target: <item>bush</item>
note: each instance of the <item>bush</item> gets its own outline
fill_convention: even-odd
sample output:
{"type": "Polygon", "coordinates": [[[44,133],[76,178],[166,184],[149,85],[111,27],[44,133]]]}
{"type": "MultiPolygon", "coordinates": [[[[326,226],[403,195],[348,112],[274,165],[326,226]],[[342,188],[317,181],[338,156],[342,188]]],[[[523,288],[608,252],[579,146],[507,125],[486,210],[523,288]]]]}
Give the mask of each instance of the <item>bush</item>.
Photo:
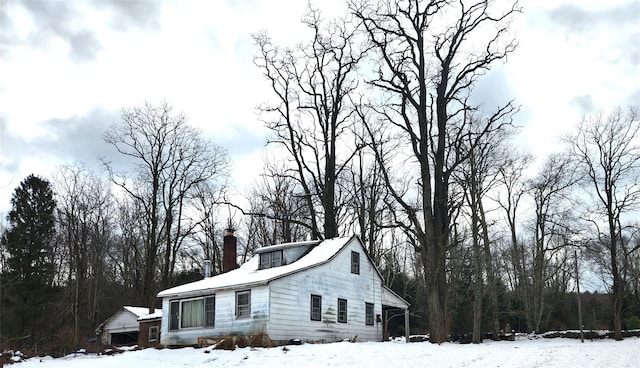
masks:
{"type": "Polygon", "coordinates": [[[628,330],[631,330],[640,329],[640,319],[639,317],[633,316],[626,320],[626,326],[628,330]]]}

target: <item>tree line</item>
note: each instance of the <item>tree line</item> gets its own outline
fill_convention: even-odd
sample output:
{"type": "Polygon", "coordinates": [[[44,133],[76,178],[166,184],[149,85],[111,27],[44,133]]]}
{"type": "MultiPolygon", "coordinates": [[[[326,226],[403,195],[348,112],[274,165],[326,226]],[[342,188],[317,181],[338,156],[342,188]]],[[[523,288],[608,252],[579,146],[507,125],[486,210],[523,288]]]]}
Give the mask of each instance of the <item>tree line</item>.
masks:
{"type": "Polygon", "coordinates": [[[598,281],[605,294],[592,294],[582,302],[591,305],[593,328],[611,328],[620,340],[623,328],[640,328],[640,228],[636,219],[640,196],[640,122],[635,109],[618,108],[586,116],[546,160],[537,160],[518,148],[517,104],[507,95],[500,106],[486,106],[474,87],[491,68],[516,50],[517,43],[509,23],[523,11],[517,2],[476,1],[347,0],[348,12],[343,18],[324,19],[320,10],[311,5],[301,21],[308,27],[308,39],[292,47],[275,43],[266,32],[253,34],[257,52],[254,61],[273,91],[259,107],[259,119],[271,130],[263,172],[240,203],[229,181],[231,168],[227,150],[203,138],[183,113],[175,113],[166,101],[122,109],[122,119],[102,135],[116,154],[99,160],[105,169],[97,174],[80,162],[62,166],[51,180],[34,175],[27,177],[13,193],[7,225],[2,233],[0,346],[19,346],[38,350],[63,341],[75,347],[102,321],[124,303],[154,307],[158,290],[199,278],[203,259],[211,259],[215,274],[221,271],[221,236],[223,228],[234,226],[240,236],[239,263],[248,258],[256,248],[275,243],[358,234],[389,285],[411,303],[415,328],[429,333],[431,342],[447,342],[452,334],[470,332],[477,343],[486,330],[498,337],[500,330],[543,331],[552,328],[577,328],[572,294],[578,275],[598,281]]]}

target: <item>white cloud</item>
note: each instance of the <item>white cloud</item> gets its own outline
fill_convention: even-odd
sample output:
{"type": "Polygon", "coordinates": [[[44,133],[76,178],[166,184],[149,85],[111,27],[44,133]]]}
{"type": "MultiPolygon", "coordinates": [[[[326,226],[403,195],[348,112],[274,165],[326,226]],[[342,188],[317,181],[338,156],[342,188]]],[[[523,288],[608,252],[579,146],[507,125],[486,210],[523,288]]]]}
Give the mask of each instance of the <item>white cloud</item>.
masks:
{"type": "MultiPolygon", "coordinates": [[[[305,39],[306,29],[299,22],[306,9],[306,1],[245,0],[241,1],[184,1],[82,2],[62,1],[3,2],[1,27],[0,90],[0,185],[13,180],[12,187],[0,190],[0,209],[7,206],[13,186],[31,172],[42,174],[60,160],[82,151],[80,159],[91,162],[90,145],[62,149],[65,139],[99,142],[107,118],[117,120],[121,108],[164,99],[189,117],[191,123],[200,128],[216,143],[228,147],[237,168],[236,181],[246,183],[259,168],[266,130],[253,111],[257,105],[271,98],[269,87],[251,60],[256,51],[250,34],[266,29],[278,45],[291,46],[305,39]],[[18,147],[7,139],[22,143],[26,147],[18,147]]],[[[528,147],[543,153],[553,149],[555,132],[570,127],[588,110],[640,101],[638,2],[524,0],[525,12],[515,25],[521,47],[506,62],[487,75],[481,92],[487,96],[487,106],[513,98],[523,107],[517,122],[525,125],[524,138],[528,147]]],[[[343,0],[317,1],[326,17],[345,14],[343,0]]]]}

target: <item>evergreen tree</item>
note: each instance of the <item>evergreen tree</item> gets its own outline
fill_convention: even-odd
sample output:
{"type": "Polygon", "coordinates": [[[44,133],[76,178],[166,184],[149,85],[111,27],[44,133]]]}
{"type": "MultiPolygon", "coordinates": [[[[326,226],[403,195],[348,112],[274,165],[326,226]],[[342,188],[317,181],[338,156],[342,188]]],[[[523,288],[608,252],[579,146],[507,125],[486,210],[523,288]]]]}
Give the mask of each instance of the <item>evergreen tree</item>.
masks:
{"type": "Polygon", "coordinates": [[[37,349],[46,339],[46,327],[51,323],[45,323],[49,314],[48,308],[54,296],[53,282],[55,274],[54,261],[55,209],[56,205],[50,183],[46,180],[30,174],[15,190],[11,200],[12,208],[8,216],[9,226],[2,239],[3,247],[7,253],[6,285],[3,294],[3,320],[4,332],[16,340],[16,347],[37,349]]]}

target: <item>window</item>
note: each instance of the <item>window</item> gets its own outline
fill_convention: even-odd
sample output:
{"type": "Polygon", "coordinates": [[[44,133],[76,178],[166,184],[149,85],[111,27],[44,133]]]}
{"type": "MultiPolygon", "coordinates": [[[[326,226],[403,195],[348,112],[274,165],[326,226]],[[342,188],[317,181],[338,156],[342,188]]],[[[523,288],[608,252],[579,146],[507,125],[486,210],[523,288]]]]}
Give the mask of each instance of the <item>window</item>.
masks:
{"type": "Polygon", "coordinates": [[[171,301],[170,304],[170,312],[169,310],[170,318],[170,324],[169,329],[170,331],[174,331],[179,329],[179,313],[180,301],[171,301]]]}
{"type": "Polygon", "coordinates": [[[269,253],[261,253],[259,257],[260,257],[260,269],[266,269],[270,268],[271,260],[271,254],[269,253]]]}
{"type": "Polygon", "coordinates": [[[249,318],[251,313],[250,304],[250,291],[241,291],[236,293],[236,318],[249,318]]]}
{"type": "Polygon", "coordinates": [[[213,297],[209,297],[205,298],[204,304],[204,316],[205,322],[204,326],[207,327],[214,327],[215,323],[215,296],[211,296],[213,297]]]}
{"type": "Polygon", "coordinates": [[[347,322],[347,300],[345,299],[338,299],[338,322],[345,323],[347,322]]]}
{"type": "Polygon", "coordinates": [[[159,327],[157,326],[151,326],[149,329],[149,336],[148,341],[150,342],[154,342],[158,340],[159,331],[159,327]]]}
{"type": "Polygon", "coordinates": [[[358,252],[352,251],[351,254],[351,273],[355,274],[359,274],[360,272],[360,255],[358,252]]]}
{"type": "Polygon", "coordinates": [[[282,251],[276,251],[271,253],[271,267],[278,267],[282,265],[282,251]]]}
{"type": "Polygon", "coordinates": [[[279,251],[275,251],[263,253],[260,254],[260,269],[266,269],[274,267],[278,267],[282,265],[283,254],[282,250],[277,250],[279,251]]]}
{"type": "Polygon", "coordinates": [[[365,321],[366,325],[373,325],[374,323],[374,304],[370,303],[365,303],[365,321]]]}
{"type": "Polygon", "coordinates": [[[181,303],[180,328],[188,328],[199,327],[203,326],[204,308],[203,301],[202,297],[198,299],[182,301],[181,303]]]}
{"type": "Polygon", "coordinates": [[[322,300],[321,296],[317,295],[311,295],[310,317],[311,321],[321,321],[321,308],[322,300]]]}
{"type": "Polygon", "coordinates": [[[170,313],[169,331],[175,331],[180,329],[202,327],[213,327],[215,322],[215,296],[204,297],[171,301],[169,315],[170,313]]]}

